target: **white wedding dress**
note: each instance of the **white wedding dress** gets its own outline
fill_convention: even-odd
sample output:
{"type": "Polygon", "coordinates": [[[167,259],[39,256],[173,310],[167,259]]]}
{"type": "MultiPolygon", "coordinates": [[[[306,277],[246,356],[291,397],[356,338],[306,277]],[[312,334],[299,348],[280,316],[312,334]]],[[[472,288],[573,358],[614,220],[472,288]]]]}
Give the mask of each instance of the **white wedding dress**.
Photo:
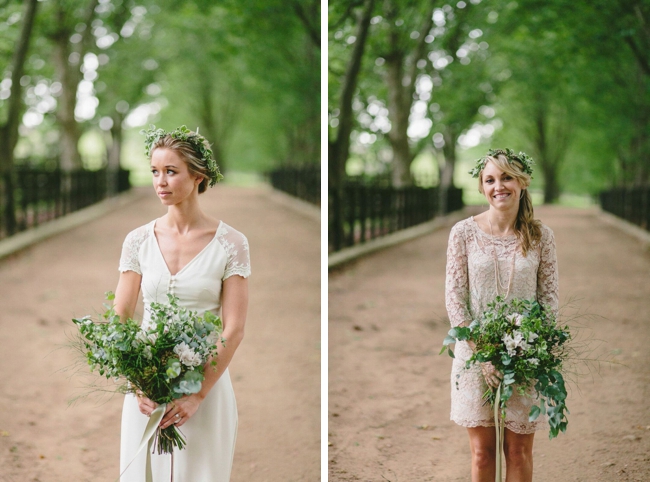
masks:
{"type": "MultiPolygon", "coordinates": [[[[222,222],[218,226],[215,236],[206,247],[175,275],[171,275],[160,250],[154,231],[155,221],[140,227],[129,233],[124,242],[119,268],[121,272],[130,270],[142,275],[141,289],[145,308],[143,326],[148,322],[148,305],[153,302],[167,302],[167,293],[178,296],[180,305],[201,314],[208,310],[216,314],[220,314],[222,281],[235,274],[247,278],[250,274],[250,263],[248,243],[244,235],[222,222]]],[[[237,432],[237,408],[229,373],[227,368],[192,417],[179,429],[187,441],[185,449],[174,451],[174,482],[229,482],[237,432]]],[[[121,429],[121,447],[120,464],[121,482],[145,482],[146,448],[134,456],[149,418],[140,412],[135,395],[127,394],[124,401],[121,429]]],[[[152,455],[153,481],[160,482],[170,480],[171,455],[156,455],[152,455]]]]}
{"type": "MultiPolygon", "coordinates": [[[[534,299],[558,315],[558,275],[555,242],[552,230],[543,224],[541,241],[523,257],[515,235],[500,237],[492,236],[482,231],[472,217],[457,223],[451,230],[447,253],[446,282],[446,305],[451,325],[457,326],[463,323],[467,326],[487,309],[487,304],[493,301],[497,295],[494,255],[497,254],[500,280],[509,280],[513,256],[517,250],[511,289],[507,299],[534,299]]],[[[465,362],[472,356],[472,351],[466,341],[456,343],[451,378],[451,420],[464,427],[494,427],[493,412],[489,404],[483,404],[482,394],[488,389],[477,363],[465,369],[465,362]]],[[[525,434],[548,428],[546,417],[540,417],[535,421],[529,422],[529,413],[533,401],[534,390],[530,389],[527,396],[522,396],[515,391],[507,404],[505,427],[516,433],[525,434]]]]}

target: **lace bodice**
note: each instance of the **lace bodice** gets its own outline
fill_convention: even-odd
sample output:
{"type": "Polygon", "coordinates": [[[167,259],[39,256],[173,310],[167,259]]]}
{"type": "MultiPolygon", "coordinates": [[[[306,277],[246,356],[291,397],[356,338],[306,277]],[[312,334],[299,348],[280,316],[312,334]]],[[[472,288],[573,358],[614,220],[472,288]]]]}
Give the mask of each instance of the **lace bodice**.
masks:
{"type": "Polygon", "coordinates": [[[145,308],[143,323],[148,320],[147,306],[152,302],[167,302],[167,293],[178,296],[180,305],[202,313],[209,310],[218,315],[221,307],[221,292],[222,282],[233,275],[248,277],[251,273],[248,241],[244,235],[223,222],[220,223],[214,237],[207,246],[178,272],[174,276],[170,273],[161,252],[154,231],[155,221],[131,231],[124,240],[119,267],[121,272],[130,270],[142,275],[141,286],[145,308]]]}
{"type": "MultiPolygon", "coordinates": [[[[554,235],[551,229],[543,224],[541,241],[524,257],[519,249],[516,236],[494,237],[482,231],[471,217],[456,224],[451,230],[447,253],[446,284],[446,306],[451,326],[468,325],[482,313],[498,294],[505,295],[511,271],[513,255],[515,259],[511,288],[507,298],[534,299],[557,314],[558,310],[558,274],[554,235]],[[497,253],[499,277],[505,288],[497,287],[494,257],[497,253]]],[[[452,419],[464,426],[491,426],[489,408],[482,406],[481,394],[487,389],[477,366],[469,370],[464,369],[465,362],[471,355],[471,350],[465,341],[456,344],[452,375],[452,419]]],[[[509,403],[509,415],[506,419],[506,426],[519,433],[528,433],[537,429],[542,422],[528,423],[528,411],[532,401],[523,397],[513,397],[509,403]]]]}

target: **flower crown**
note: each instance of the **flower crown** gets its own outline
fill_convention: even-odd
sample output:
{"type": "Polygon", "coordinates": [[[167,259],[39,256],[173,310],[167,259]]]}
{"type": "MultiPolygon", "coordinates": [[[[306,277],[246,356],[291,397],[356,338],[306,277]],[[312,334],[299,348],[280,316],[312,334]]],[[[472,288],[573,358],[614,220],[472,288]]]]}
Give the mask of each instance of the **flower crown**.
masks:
{"type": "Polygon", "coordinates": [[[475,178],[478,178],[482,170],[484,169],[489,157],[495,157],[499,155],[505,156],[510,164],[511,164],[515,161],[519,162],[522,166],[522,171],[532,177],[533,169],[532,167],[535,163],[533,159],[522,151],[517,154],[516,155],[512,149],[507,148],[505,149],[490,149],[485,157],[481,158],[476,161],[476,166],[468,172],[475,178]]]}
{"type": "Polygon", "coordinates": [[[141,129],[140,134],[146,135],[145,142],[145,153],[147,157],[150,157],[152,149],[161,139],[168,135],[171,137],[180,141],[189,143],[199,155],[202,160],[206,163],[210,187],[214,186],[217,182],[223,179],[223,175],[220,172],[216,162],[213,157],[213,152],[208,146],[206,139],[197,132],[193,132],[183,125],[170,132],[166,132],[162,128],[156,129],[155,125],[150,125],[150,130],[141,129]]]}

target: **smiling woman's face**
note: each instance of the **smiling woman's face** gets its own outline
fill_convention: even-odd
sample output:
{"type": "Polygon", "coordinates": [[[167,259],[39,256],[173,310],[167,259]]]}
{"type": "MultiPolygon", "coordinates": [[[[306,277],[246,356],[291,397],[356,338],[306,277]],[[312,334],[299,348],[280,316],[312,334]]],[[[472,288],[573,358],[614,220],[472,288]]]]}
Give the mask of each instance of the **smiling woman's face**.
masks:
{"type": "Polygon", "coordinates": [[[487,162],[482,172],[482,186],[483,192],[489,204],[495,208],[501,210],[506,210],[518,206],[522,189],[518,180],[500,170],[493,162],[487,162]]]}

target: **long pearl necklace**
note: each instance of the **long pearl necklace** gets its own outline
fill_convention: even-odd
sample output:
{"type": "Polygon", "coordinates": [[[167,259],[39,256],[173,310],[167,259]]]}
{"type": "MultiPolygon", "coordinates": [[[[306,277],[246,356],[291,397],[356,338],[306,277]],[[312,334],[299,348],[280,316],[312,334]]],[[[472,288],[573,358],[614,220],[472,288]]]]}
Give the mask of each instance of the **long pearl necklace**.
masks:
{"type": "Polygon", "coordinates": [[[488,215],[488,222],[490,227],[491,239],[493,251],[493,256],[495,271],[496,291],[498,296],[500,295],[499,290],[500,286],[502,290],[506,289],[505,300],[508,297],[512,286],[512,282],[514,277],[516,252],[516,248],[515,248],[512,260],[507,286],[504,286],[501,281],[498,266],[498,259],[495,246],[494,240],[494,236],[491,221],[489,214],[488,215]]]}

